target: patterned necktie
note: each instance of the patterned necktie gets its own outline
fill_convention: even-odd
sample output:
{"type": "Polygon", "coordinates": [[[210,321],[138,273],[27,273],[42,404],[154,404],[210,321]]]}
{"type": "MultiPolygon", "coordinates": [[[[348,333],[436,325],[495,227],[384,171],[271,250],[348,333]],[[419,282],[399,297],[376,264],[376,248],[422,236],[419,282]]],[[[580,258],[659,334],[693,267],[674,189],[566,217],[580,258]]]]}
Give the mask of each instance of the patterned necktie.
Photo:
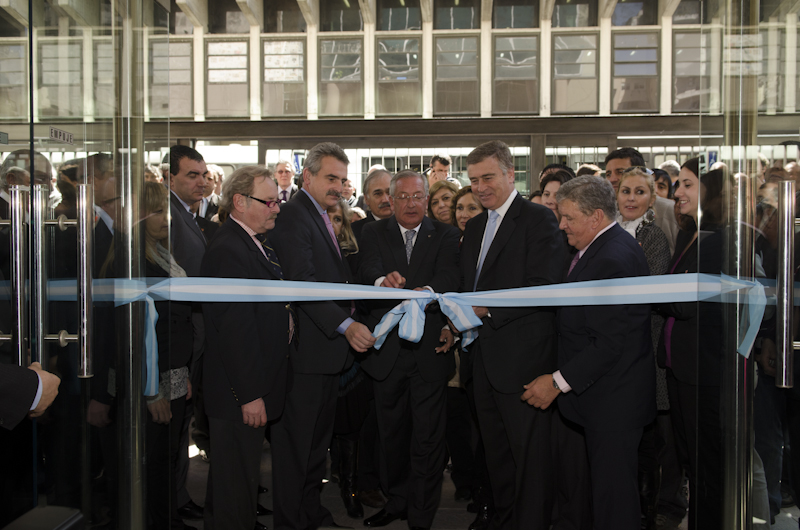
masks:
{"type": "Polygon", "coordinates": [[[338,241],[337,239],[329,217],[326,210],[322,214],[327,229],[332,239],[338,255],[341,259],[341,253],[338,241]]]}
{"type": "Polygon", "coordinates": [[[496,232],[496,226],[499,215],[495,210],[489,210],[489,219],[486,228],[484,238],[484,244],[481,250],[474,282],[473,291],[476,289],[478,280],[480,276],[485,259],[496,232]]]}
{"type": "Polygon", "coordinates": [[[287,202],[288,200],[288,193],[286,190],[282,190],[284,191],[281,191],[281,201],[283,202],[287,202]]]}
{"type": "Polygon", "coordinates": [[[575,254],[575,255],[571,262],[568,272],[568,276],[569,276],[578,262],[580,258],[580,254],[579,252],[575,254]]]}
{"type": "Polygon", "coordinates": [[[413,249],[413,239],[416,233],[416,230],[407,230],[405,234],[405,250],[407,259],[407,263],[410,263],[410,260],[413,249]]]}
{"type": "Polygon", "coordinates": [[[264,249],[270,270],[281,280],[284,279],[281,266],[280,266],[277,255],[271,246],[267,237],[267,233],[263,234],[259,234],[256,236],[264,249]]]}

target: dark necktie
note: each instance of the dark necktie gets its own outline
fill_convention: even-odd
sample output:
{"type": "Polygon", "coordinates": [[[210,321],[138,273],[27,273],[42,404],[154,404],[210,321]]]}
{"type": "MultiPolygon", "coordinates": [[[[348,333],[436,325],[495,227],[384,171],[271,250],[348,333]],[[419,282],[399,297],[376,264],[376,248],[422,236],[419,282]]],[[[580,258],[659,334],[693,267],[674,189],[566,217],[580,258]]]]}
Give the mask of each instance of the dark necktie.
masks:
{"type": "Polygon", "coordinates": [[[571,262],[568,272],[568,276],[569,276],[578,262],[580,258],[581,257],[579,252],[575,254],[575,255],[571,262]]]}
{"type": "Polygon", "coordinates": [[[266,234],[258,234],[257,237],[264,249],[267,259],[269,268],[279,279],[283,280],[283,273],[276,254],[270,244],[266,234]]]}
{"type": "Polygon", "coordinates": [[[287,202],[288,200],[288,193],[286,190],[282,190],[281,193],[281,198],[282,202],[287,202]]]}

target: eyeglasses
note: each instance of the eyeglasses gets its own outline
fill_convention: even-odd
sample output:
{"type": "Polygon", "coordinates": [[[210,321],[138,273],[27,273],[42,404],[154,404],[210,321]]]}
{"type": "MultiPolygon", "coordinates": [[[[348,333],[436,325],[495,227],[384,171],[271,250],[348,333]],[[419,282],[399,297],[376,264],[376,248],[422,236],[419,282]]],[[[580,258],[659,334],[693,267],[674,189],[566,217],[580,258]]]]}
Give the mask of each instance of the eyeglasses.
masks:
{"type": "Polygon", "coordinates": [[[412,199],[415,201],[421,201],[426,200],[427,194],[420,193],[416,193],[411,195],[405,193],[394,196],[395,200],[403,202],[408,201],[412,199]]]}
{"type": "Polygon", "coordinates": [[[244,195],[247,197],[265,205],[269,208],[271,208],[275,206],[280,204],[280,201],[274,200],[276,201],[268,200],[264,200],[248,195],[244,195]]]}
{"type": "Polygon", "coordinates": [[[654,175],[654,172],[650,169],[646,167],[642,166],[632,166],[623,170],[623,174],[631,172],[635,170],[641,171],[647,174],[648,175],[654,175]]]}

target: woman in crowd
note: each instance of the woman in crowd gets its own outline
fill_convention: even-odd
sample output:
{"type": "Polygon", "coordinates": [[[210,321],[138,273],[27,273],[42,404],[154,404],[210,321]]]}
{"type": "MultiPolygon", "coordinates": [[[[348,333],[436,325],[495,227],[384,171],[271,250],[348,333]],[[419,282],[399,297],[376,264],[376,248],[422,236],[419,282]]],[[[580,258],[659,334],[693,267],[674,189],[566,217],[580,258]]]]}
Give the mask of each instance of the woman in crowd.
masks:
{"type": "Polygon", "coordinates": [[[429,188],[428,217],[450,225],[451,215],[451,206],[453,198],[458,191],[456,185],[448,181],[437,181],[429,188]]]}
{"type": "Polygon", "coordinates": [[[552,210],[557,219],[560,221],[560,216],[556,199],[556,194],[562,184],[574,178],[571,173],[563,169],[557,171],[545,174],[540,181],[540,188],[542,192],[542,205],[552,210]]]}
{"type": "Polygon", "coordinates": [[[655,184],[655,191],[658,196],[665,198],[672,199],[673,197],[672,181],[668,173],[661,169],[653,169],[655,184]]]}
{"type": "Polygon", "coordinates": [[[484,211],[484,209],[471,190],[471,186],[466,186],[457,192],[453,198],[451,212],[451,219],[450,223],[459,228],[463,235],[467,221],[484,211]]]}
{"type": "MultiPolygon", "coordinates": [[[[655,214],[652,207],[657,197],[654,178],[651,171],[644,168],[632,167],[624,171],[619,183],[618,202],[619,211],[617,222],[639,242],[645,254],[651,275],[662,275],[667,272],[670,259],[669,246],[666,235],[655,223],[655,214]]],[[[645,428],[639,450],[639,483],[643,514],[643,528],[655,529],[661,472],[658,459],[658,446],[662,445],[658,439],[656,422],[645,428]]],[[[665,369],[656,368],[656,396],[658,411],[669,411],[665,369]]],[[[664,317],[654,314],[651,320],[654,362],[664,317]]]]}
{"type": "MultiPolygon", "coordinates": [[[[356,360],[351,367],[340,375],[340,382],[331,448],[331,476],[338,479],[341,497],[349,517],[357,519],[364,517],[364,511],[360,500],[358,486],[358,459],[360,431],[370,410],[370,402],[373,398],[371,383],[356,360]]],[[[328,209],[328,214],[343,257],[353,256],[359,249],[351,224],[352,212],[346,201],[341,200],[328,209]]]]}

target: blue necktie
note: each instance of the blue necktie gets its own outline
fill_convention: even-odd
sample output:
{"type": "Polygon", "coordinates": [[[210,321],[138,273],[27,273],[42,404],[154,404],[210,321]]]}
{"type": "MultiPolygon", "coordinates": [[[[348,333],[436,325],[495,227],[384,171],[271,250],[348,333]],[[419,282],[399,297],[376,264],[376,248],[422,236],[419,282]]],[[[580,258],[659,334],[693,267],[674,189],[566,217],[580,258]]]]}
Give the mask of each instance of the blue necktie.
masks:
{"type": "Polygon", "coordinates": [[[489,210],[489,219],[486,228],[484,238],[484,242],[479,259],[474,282],[473,291],[476,289],[478,280],[480,276],[485,259],[496,232],[496,226],[499,215],[495,210],[489,210]]]}

